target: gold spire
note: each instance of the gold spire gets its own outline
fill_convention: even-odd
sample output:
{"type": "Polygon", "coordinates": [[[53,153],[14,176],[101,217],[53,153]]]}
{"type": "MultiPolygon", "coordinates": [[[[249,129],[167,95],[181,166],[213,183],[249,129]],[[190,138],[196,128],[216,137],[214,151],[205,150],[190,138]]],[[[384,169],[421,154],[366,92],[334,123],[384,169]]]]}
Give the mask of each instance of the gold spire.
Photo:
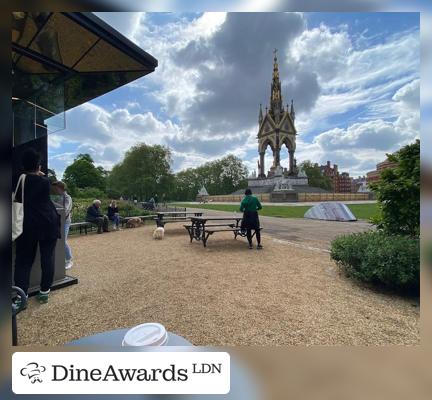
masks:
{"type": "Polygon", "coordinates": [[[274,61],[272,81],[271,88],[270,111],[272,112],[274,118],[278,119],[283,107],[282,106],[282,102],[281,85],[279,77],[278,63],[277,56],[277,49],[274,49],[273,54],[274,52],[274,61]]]}

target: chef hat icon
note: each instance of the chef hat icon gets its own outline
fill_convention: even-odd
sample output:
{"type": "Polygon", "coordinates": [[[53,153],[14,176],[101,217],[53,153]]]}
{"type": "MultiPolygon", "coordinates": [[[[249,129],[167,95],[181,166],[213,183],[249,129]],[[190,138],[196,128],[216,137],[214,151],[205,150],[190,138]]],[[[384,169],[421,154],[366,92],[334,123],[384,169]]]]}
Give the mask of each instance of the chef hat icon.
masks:
{"type": "Polygon", "coordinates": [[[20,372],[22,376],[28,376],[29,380],[33,383],[38,382],[42,382],[42,379],[40,378],[40,374],[46,371],[46,368],[43,366],[39,366],[39,364],[35,362],[30,362],[32,363],[28,363],[26,367],[22,368],[20,372]]]}

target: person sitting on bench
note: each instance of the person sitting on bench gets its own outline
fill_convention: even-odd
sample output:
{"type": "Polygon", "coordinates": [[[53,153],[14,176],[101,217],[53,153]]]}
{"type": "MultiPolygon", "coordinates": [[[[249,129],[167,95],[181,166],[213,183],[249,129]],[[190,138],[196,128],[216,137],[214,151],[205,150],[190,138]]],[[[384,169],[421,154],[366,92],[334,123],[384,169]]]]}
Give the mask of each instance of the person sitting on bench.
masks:
{"type": "Polygon", "coordinates": [[[103,232],[109,232],[108,225],[108,217],[100,212],[101,202],[101,201],[96,199],[90,207],[88,207],[86,217],[86,221],[97,225],[98,229],[97,233],[99,234],[103,232]]]}
{"type": "Polygon", "coordinates": [[[119,224],[121,220],[116,200],[112,200],[108,208],[108,219],[113,222],[114,226],[114,230],[120,230],[119,224]]]}
{"type": "Polygon", "coordinates": [[[243,212],[243,217],[241,225],[241,229],[246,230],[248,243],[249,243],[249,249],[253,249],[252,240],[252,230],[254,230],[256,235],[257,243],[257,248],[258,250],[262,249],[260,231],[260,223],[258,214],[258,210],[263,209],[257,197],[252,196],[252,191],[248,188],[245,192],[245,196],[242,201],[240,207],[240,211],[243,212]]]}

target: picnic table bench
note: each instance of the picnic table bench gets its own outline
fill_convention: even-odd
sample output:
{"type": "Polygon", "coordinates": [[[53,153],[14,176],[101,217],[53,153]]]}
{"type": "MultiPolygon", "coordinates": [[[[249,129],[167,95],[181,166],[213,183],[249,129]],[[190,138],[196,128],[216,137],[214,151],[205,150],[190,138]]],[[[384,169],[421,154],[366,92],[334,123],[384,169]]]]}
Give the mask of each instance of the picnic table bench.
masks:
{"type": "Polygon", "coordinates": [[[157,212],[155,217],[154,215],[153,219],[155,220],[157,226],[160,227],[164,227],[165,223],[183,221],[188,221],[191,217],[192,216],[199,217],[197,216],[202,216],[202,212],[175,211],[169,211],[171,212],[157,212]]]}
{"type": "MultiPolygon", "coordinates": [[[[246,231],[241,229],[242,216],[223,217],[211,216],[197,216],[195,217],[191,217],[191,225],[184,225],[189,234],[191,244],[194,239],[198,241],[202,241],[204,247],[206,247],[209,236],[217,232],[233,232],[235,240],[237,236],[246,237],[246,231]],[[208,221],[222,222],[215,224],[211,223],[207,224],[208,221]],[[224,222],[226,221],[233,221],[231,222],[224,222]]],[[[253,236],[256,235],[254,231],[253,236]]]]}

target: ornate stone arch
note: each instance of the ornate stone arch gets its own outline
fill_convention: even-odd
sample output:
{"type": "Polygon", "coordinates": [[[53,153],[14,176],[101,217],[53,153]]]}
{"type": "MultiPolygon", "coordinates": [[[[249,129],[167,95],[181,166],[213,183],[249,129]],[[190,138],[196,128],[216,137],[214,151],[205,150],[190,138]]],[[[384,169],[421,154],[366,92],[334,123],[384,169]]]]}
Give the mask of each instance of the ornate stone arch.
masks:
{"type": "Polygon", "coordinates": [[[273,153],[276,149],[276,145],[273,138],[269,137],[266,137],[260,141],[259,147],[259,151],[260,153],[265,152],[269,145],[273,153]]]}
{"type": "Polygon", "coordinates": [[[280,149],[282,149],[284,143],[288,150],[289,158],[289,172],[290,174],[294,172],[294,155],[296,147],[295,137],[293,138],[288,135],[284,135],[281,139],[280,144],[280,149]]]}
{"type": "Polygon", "coordinates": [[[280,142],[280,148],[281,150],[284,144],[287,147],[288,151],[295,151],[296,147],[296,145],[295,140],[291,137],[287,135],[285,135],[281,137],[280,142]]]}
{"type": "Polygon", "coordinates": [[[276,142],[275,138],[271,136],[267,136],[267,137],[261,139],[259,143],[259,153],[260,157],[259,166],[259,177],[265,177],[265,153],[268,146],[270,146],[271,149],[274,157],[278,151],[278,149],[275,142],[276,142]]]}

